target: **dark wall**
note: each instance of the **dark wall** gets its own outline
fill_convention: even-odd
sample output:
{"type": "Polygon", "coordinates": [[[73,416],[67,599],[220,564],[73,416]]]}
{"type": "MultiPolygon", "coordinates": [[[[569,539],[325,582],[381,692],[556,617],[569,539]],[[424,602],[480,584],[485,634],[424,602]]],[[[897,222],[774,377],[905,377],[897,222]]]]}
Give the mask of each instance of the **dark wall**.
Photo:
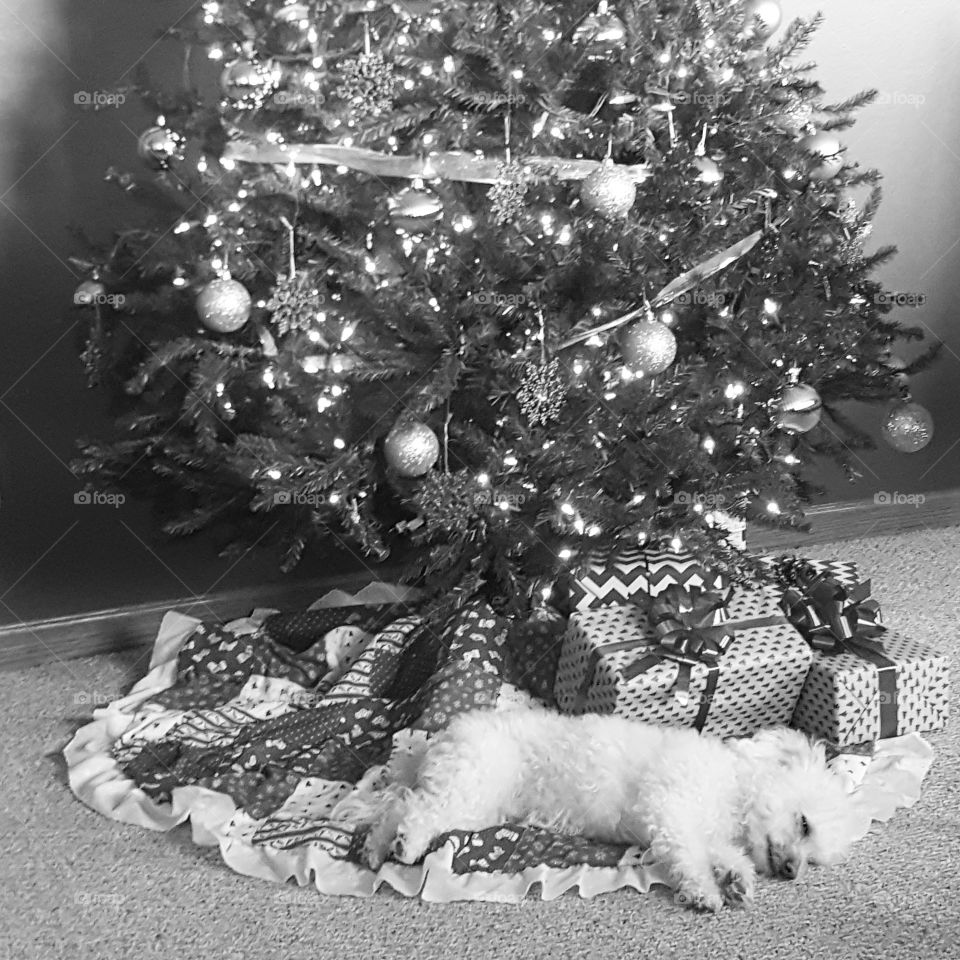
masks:
{"type": "MultiPolygon", "coordinates": [[[[0,242],[3,255],[0,294],[5,317],[0,370],[0,623],[194,594],[281,579],[270,558],[248,558],[235,565],[218,558],[209,538],[168,543],[156,536],[146,508],[129,502],[118,508],[76,505],[73,498],[79,486],[67,468],[77,435],[107,432],[103,398],[85,388],[69,306],[78,277],[66,258],[78,250],[66,227],[80,223],[94,236],[105,236],[132,216],[102,175],[109,165],[140,171],[135,138],[151,120],[135,103],[93,114],[74,105],[75,92],[111,89],[140,60],[173,85],[180,79],[181,57],[174,44],[155,44],[157,31],[198,5],[191,0],[33,0],[14,13],[0,6],[0,242]]],[[[905,253],[889,271],[891,285],[927,293],[928,306],[905,319],[919,319],[951,343],[939,368],[916,383],[916,396],[937,415],[938,437],[927,451],[909,458],[885,449],[864,457],[865,481],[851,487],[829,470],[824,473],[832,499],[869,496],[881,489],[915,492],[953,485],[958,463],[957,335],[951,319],[960,281],[960,247],[952,249],[958,201],[957,160],[919,129],[925,125],[947,139],[955,129],[954,106],[938,102],[934,110],[912,114],[872,107],[864,133],[850,135],[851,153],[884,169],[889,159],[888,204],[878,224],[878,242],[897,241],[905,253]],[[920,175],[942,191],[923,205],[916,202],[920,175]],[[902,142],[908,128],[917,140],[902,142]]],[[[836,96],[876,83],[865,63],[831,40],[829,20],[816,52],[836,96]]],[[[929,97],[947,96],[933,87],[944,75],[934,72],[913,82],[930,85],[929,97]]],[[[896,90],[898,59],[881,64],[896,90]]],[[[870,410],[863,419],[878,428],[881,412],[870,410]]],[[[341,558],[326,565],[340,570],[352,560],[341,558]]],[[[299,575],[321,572],[317,563],[299,575]]]]}

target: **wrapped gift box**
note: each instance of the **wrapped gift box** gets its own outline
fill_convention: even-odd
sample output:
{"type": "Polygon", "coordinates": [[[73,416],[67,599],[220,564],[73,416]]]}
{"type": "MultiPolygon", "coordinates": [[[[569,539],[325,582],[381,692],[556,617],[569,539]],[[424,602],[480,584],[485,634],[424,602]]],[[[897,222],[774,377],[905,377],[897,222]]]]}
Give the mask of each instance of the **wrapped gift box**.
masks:
{"type": "Polygon", "coordinates": [[[792,725],[810,734],[842,747],[914,732],[922,732],[943,728],[949,713],[949,683],[947,658],[925,644],[907,638],[894,630],[882,634],[883,658],[878,664],[849,649],[835,654],[816,651],[792,719],[792,725]]]}
{"type": "Polygon", "coordinates": [[[913,732],[923,732],[943,727],[948,716],[949,688],[947,659],[926,645],[883,628],[878,603],[870,597],[870,582],[861,582],[856,564],[840,562],[798,561],[796,571],[781,562],[785,590],[782,598],[785,610],[812,647],[815,655],[792,719],[792,725],[841,748],[913,732]],[[815,581],[819,574],[835,582],[833,594],[829,584],[815,581]]]}
{"type": "Polygon", "coordinates": [[[613,553],[597,553],[591,557],[587,571],[569,583],[569,604],[571,610],[584,611],[612,604],[620,604],[633,601],[645,602],[648,597],[657,595],[672,585],[705,589],[723,589],[726,580],[720,573],[706,570],[698,560],[688,554],[634,548],[613,553]]]}
{"type": "Polygon", "coordinates": [[[825,574],[834,578],[846,588],[853,589],[861,582],[861,575],[858,566],[855,562],[835,560],[827,561],[812,560],[790,556],[765,556],[757,558],[761,563],[780,574],[784,581],[784,586],[788,586],[793,579],[790,575],[790,568],[802,565],[810,567],[816,574],[825,574]]]}
{"type": "Polygon", "coordinates": [[[678,662],[657,655],[660,645],[647,610],[631,604],[601,607],[572,614],[564,637],[555,686],[556,699],[561,710],[573,713],[595,712],[608,713],[659,724],[694,727],[723,736],[747,735],[764,726],[789,722],[813,655],[807,643],[782,614],[775,591],[739,590],[728,600],[726,626],[733,632],[733,640],[712,666],[700,661],[689,667],[689,697],[677,696],[678,662]]]}

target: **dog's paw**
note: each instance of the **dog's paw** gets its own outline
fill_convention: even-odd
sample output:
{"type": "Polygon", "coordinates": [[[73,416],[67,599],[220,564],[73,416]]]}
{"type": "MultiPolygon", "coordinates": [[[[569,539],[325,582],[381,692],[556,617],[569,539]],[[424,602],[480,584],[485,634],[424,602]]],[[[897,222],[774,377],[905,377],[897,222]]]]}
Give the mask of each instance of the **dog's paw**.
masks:
{"type": "Polygon", "coordinates": [[[682,887],[675,895],[675,902],[691,909],[707,912],[718,912],[723,906],[724,900],[720,893],[696,887],[682,887]]]}
{"type": "Polygon", "coordinates": [[[723,900],[727,905],[745,905],[750,903],[753,899],[755,884],[755,877],[752,871],[741,870],[734,867],[725,870],[721,867],[717,872],[717,879],[723,900]]]}

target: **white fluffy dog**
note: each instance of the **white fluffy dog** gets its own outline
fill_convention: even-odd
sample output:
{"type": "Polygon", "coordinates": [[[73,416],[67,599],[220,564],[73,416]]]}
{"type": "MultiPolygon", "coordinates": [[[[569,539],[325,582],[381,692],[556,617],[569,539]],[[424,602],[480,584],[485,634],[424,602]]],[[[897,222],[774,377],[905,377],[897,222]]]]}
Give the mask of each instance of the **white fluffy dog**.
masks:
{"type": "Polygon", "coordinates": [[[369,826],[364,851],[370,866],[377,870],[390,853],[405,864],[420,861],[436,837],[453,829],[478,830],[509,822],[530,823],[603,841],[650,847],[654,858],[667,866],[679,900],[707,911],[752,899],[757,873],[795,880],[807,864],[840,860],[848,844],[849,794],[843,782],[826,767],[824,750],[801,733],[784,728],[766,729],[747,739],[725,741],[687,729],[655,726],[611,716],[566,716],[542,710],[488,711],[463,714],[427,743],[420,757],[410,756],[389,771],[390,782],[367,805],[358,797],[351,806],[369,826]]]}

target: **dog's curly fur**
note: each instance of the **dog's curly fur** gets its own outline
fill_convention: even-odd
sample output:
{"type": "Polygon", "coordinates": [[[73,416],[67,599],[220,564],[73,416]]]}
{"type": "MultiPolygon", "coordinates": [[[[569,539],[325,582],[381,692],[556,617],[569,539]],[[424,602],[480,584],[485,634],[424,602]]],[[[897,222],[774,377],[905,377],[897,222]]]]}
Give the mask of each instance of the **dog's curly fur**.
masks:
{"type": "Polygon", "coordinates": [[[365,808],[368,831],[364,848],[369,865],[377,870],[390,853],[405,864],[420,861],[435,838],[454,829],[480,830],[506,822],[525,822],[600,840],[649,847],[655,859],[666,865],[680,901],[707,910],[752,900],[757,873],[795,880],[808,863],[831,863],[846,854],[850,795],[842,781],[827,768],[823,748],[797,731],[781,728],[760,731],[751,738],[726,741],[686,729],[655,726],[611,716],[565,716],[546,711],[474,711],[460,717],[391,771],[382,771],[368,802],[353,800],[353,814],[365,808]]]}

